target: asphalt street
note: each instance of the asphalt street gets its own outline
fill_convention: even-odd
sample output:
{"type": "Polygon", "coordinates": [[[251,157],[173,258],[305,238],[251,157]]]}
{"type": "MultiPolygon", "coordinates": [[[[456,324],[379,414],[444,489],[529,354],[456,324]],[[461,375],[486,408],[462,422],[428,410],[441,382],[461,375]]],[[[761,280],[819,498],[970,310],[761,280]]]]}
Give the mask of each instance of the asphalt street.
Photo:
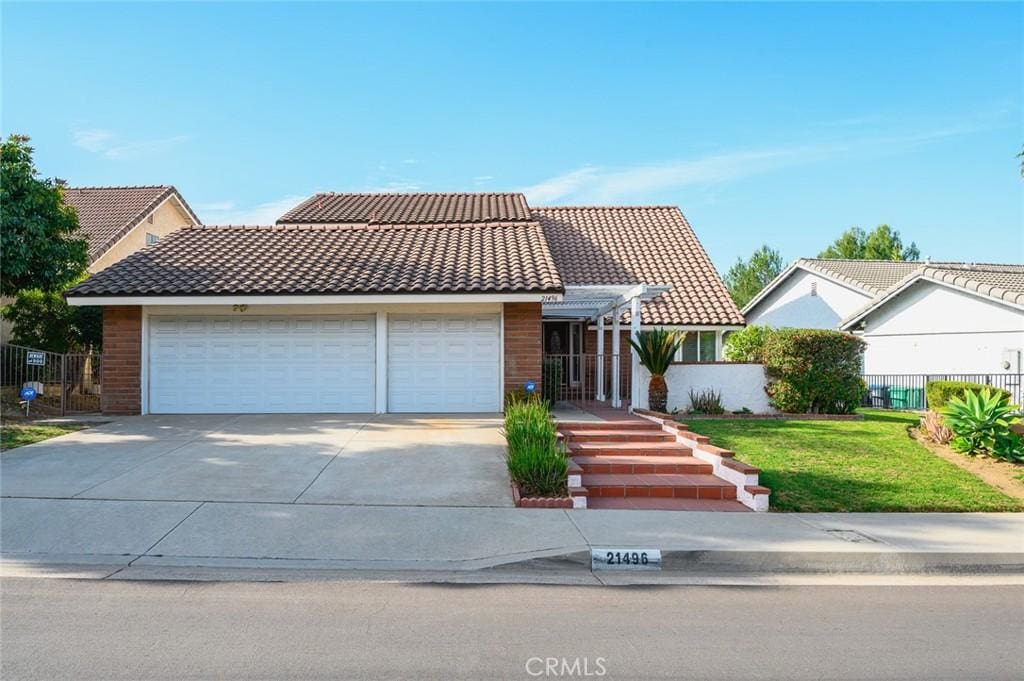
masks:
{"type": "Polygon", "coordinates": [[[780,587],[662,586],[603,587],[583,586],[414,584],[369,582],[240,583],[160,581],[118,582],[87,580],[6,578],[0,582],[0,673],[3,679],[499,679],[564,678],[665,679],[1020,679],[1020,647],[1024,639],[1024,586],[802,586],[780,587]]]}

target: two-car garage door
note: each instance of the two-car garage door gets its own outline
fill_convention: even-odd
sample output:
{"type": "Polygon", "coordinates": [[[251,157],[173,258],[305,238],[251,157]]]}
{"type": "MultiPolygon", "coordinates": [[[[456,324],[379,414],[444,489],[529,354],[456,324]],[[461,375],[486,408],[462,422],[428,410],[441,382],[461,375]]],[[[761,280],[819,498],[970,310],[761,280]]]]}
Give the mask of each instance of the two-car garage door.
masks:
{"type": "MultiPolygon", "coordinates": [[[[364,413],[376,411],[376,314],[356,315],[204,316],[150,316],[148,345],[149,409],[150,413],[364,413]]],[[[497,314],[473,315],[389,315],[387,351],[387,411],[400,412],[499,412],[500,319],[497,314]]]]}

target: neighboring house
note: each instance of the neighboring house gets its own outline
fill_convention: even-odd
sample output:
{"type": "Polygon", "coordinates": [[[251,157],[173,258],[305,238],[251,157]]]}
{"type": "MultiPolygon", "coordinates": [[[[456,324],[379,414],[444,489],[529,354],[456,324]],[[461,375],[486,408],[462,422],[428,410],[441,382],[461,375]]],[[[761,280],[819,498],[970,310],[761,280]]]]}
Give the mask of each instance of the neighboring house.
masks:
{"type": "Polygon", "coordinates": [[[65,202],[75,208],[79,222],[80,232],[88,241],[89,272],[98,272],[186,225],[199,224],[200,221],[174,186],[116,186],[112,187],[69,187],[65,189],[65,202]]]}
{"type": "MultiPolygon", "coordinates": [[[[597,353],[597,328],[606,326],[604,353],[611,353],[615,329],[666,326],[694,331],[686,357],[711,361],[719,357],[722,332],[742,327],[741,316],[681,212],[673,207],[531,209],[522,194],[317,194],[287,213],[273,227],[190,227],[105,269],[68,293],[71,304],[104,306],[104,411],[111,413],[299,412],[500,412],[504,392],[534,381],[540,390],[545,345],[560,337],[558,350],[578,356],[597,353]]],[[[627,371],[635,378],[640,372],[621,344],[627,371]]]]}
{"type": "MultiPolygon", "coordinates": [[[[172,186],[113,186],[109,187],[68,187],[64,189],[65,203],[75,208],[79,223],[79,233],[88,243],[88,272],[96,273],[182,227],[200,222],[179,192],[172,186]]],[[[11,333],[10,324],[5,320],[0,320],[0,340],[6,343],[11,333]]],[[[14,298],[2,300],[4,304],[12,302],[14,298]]]]}
{"type": "Polygon", "coordinates": [[[824,328],[846,330],[862,336],[867,343],[864,361],[865,374],[1021,374],[1024,345],[1024,265],[807,259],[797,260],[743,309],[747,323],[781,327],[824,328]]]}

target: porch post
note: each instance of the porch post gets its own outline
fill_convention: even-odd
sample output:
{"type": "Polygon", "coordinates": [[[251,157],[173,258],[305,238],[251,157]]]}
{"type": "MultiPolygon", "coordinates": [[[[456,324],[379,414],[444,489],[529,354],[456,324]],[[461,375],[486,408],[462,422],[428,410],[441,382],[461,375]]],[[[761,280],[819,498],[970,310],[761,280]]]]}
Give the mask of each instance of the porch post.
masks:
{"type": "Polygon", "coordinates": [[[611,364],[612,372],[611,380],[612,384],[611,406],[617,408],[621,406],[620,365],[620,315],[619,308],[615,307],[612,311],[613,318],[612,331],[612,360],[611,364]]]}
{"type": "Polygon", "coordinates": [[[603,314],[598,316],[597,323],[597,340],[596,349],[597,353],[595,385],[596,389],[596,400],[601,401],[605,400],[604,389],[605,385],[604,360],[605,322],[603,314]]]}
{"type": "MultiPolygon", "coordinates": [[[[631,347],[631,372],[630,395],[630,406],[632,410],[639,404],[643,404],[649,408],[645,401],[641,401],[640,374],[640,366],[639,357],[635,349],[631,347]]],[[[630,336],[634,341],[638,341],[641,324],[641,300],[638,296],[631,299],[631,309],[630,336]]]]}

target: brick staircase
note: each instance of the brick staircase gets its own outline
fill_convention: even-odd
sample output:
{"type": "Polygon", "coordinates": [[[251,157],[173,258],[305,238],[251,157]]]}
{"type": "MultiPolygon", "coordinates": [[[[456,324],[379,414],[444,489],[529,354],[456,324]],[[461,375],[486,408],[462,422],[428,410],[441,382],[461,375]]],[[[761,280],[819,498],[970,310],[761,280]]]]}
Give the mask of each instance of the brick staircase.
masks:
{"type": "MultiPolygon", "coordinates": [[[[714,475],[715,464],[695,456],[692,447],[678,441],[676,432],[667,430],[658,422],[626,414],[620,420],[595,422],[559,422],[558,429],[571,457],[570,486],[577,507],[616,509],[740,511],[752,510],[737,500],[737,484],[714,475]]],[[[756,469],[739,464],[746,470],[756,473],[756,469]]]]}

